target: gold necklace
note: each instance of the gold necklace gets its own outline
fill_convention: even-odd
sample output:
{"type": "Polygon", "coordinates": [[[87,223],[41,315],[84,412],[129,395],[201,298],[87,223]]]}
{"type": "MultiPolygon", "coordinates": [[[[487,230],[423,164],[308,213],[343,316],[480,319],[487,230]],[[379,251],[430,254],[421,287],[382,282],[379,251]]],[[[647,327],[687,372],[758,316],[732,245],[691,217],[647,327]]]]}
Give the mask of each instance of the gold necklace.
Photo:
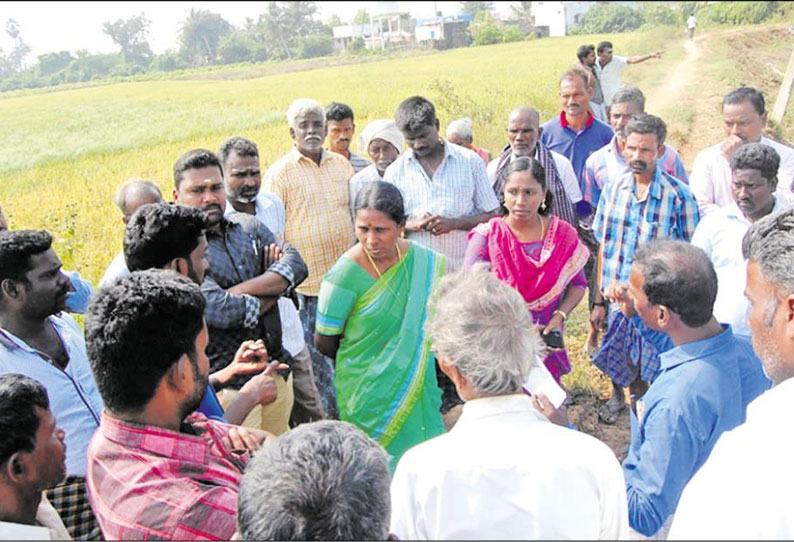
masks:
{"type": "MultiPolygon", "coordinates": [[[[377,273],[379,279],[382,279],[382,274],[379,270],[377,266],[369,253],[366,248],[362,244],[362,249],[363,249],[368,260],[377,273]]],[[[397,294],[391,287],[388,281],[386,281],[385,285],[392,294],[396,300],[400,301],[403,305],[402,300],[397,294]]],[[[402,255],[399,246],[399,242],[396,242],[395,245],[397,251],[398,259],[395,265],[401,263],[402,255]]]]}

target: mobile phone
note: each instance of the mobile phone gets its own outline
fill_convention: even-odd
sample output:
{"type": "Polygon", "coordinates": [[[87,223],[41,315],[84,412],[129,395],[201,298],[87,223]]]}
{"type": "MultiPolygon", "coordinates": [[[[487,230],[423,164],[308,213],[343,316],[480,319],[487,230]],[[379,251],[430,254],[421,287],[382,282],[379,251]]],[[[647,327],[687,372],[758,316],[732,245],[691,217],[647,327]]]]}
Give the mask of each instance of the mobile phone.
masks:
{"type": "Polygon", "coordinates": [[[553,330],[546,334],[541,333],[541,337],[547,346],[551,348],[561,349],[564,348],[564,343],[563,339],[562,332],[558,330],[553,330]]]}

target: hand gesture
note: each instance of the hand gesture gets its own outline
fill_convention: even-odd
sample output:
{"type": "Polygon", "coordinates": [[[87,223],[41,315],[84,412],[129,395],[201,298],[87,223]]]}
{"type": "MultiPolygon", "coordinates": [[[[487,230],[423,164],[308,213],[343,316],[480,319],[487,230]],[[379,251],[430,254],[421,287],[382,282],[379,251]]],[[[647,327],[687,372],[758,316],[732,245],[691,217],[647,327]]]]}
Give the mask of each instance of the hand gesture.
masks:
{"type": "Polygon", "coordinates": [[[264,406],[273,402],[277,399],[278,393],[276,382],[273,377],[276,371],[289,368],[287,365],[278,361],[272,361],[263,372],[255,376],[246,383],[240,390],[240,394],[250,395],[256,403],[264,406]]]}
{"type": "Polygon", "coordinates": [[[721,153],[729,160],[733,154],[738,148],[744,144],[744,141],[737,135],[733,134],[729,136],[721,143],[720,148],[721,153]]]}
{"type": "Polygon", "coordinates": [[[277,437],[266,431],[243,427],[232,427],[227,435],[222,438],[225,446],[232,452],[246,452],[255,453],[264,444],[277,437]]]}
{"type": "Polygon", "coordinates": [[[613,302],[618,303],[621,311],[626,317],[630,318],[636,314],[636,310],[632,299],[628,293],[628,289],[626,285],[613,283],[608,290],[607,297],[613,302]]]}
{"type": "Polygon", "coordinates": [[[565,407],[561,406],[559,409],[555,408],[546,395],[542,394],[531,395],[533,406],[553,423],[565,427],[566,427],[570,424],[565,407]]]}
{"type": "Polygon", "coordinates": [[[275,243],[271,243],[263,252],[263,264],[265,270],[269,269],[275,263],[280,260],[282,254],[280,249],[275,243]]]}
{"type": "Polygon", "coordinates": [[[449,233],[454,230],[457,229],[456,220],[452,218],[445,217],[438,215],[433,215],[428,218],[425,224],[424,229],[435,235],[441,235],[449,233]]]}
{"type": "Polygon", "coordinates": [[[238,349],[231,363],[222,369],[212,373],[211,378],[215,387],[223,387],[236,376],[250,374],[259,372],[267,367],[268,355],[265,347],[263,341],[260,339],[256,341],[249,340],[242,343],[238,349]]]}

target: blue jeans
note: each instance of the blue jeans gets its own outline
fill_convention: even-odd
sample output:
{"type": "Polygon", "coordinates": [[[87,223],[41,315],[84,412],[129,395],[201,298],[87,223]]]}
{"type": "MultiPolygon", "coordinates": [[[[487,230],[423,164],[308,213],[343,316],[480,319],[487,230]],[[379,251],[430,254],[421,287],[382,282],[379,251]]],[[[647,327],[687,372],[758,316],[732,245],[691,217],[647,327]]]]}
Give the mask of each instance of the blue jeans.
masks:
{"type": "Polygon", "coordinates": [[[311,356],[315,381],[328,419],[339,419],[339,413],[336,400],[336,394],[334,384],[334,365],[332,360],[317,350],[314,343],[314,337],[317,303],[318,298],[314,296],[308,296],[298,293],[299,307],[299,313],[304,330],[305,340],[311,356]]]}

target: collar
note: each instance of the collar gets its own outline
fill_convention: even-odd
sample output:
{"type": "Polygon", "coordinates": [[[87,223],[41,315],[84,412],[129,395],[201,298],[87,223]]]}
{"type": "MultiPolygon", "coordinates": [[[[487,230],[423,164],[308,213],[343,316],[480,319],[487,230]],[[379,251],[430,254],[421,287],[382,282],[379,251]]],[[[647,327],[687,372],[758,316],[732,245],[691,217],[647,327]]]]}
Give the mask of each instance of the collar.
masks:
{"type": "MultiPolygon", "coordinates": [[[[563,128],[568,128],[569,124],[566,119],[564,109],[560,114],[560,121],[563,128]]],[[[587,110],[588,119],[585,125],[585,128],[591,127],[595,119],[591,112],[587,110]]]]}
{"type": "MultiPolygon", "coordinates": [[[[726,216],[733,219],[737,219],[748,226],[750,226],[752,222],[748,221],[734,200],[732,203],[724,208],[726,216]]],[[[782,210],[783,206],[778,198],[773,194],[774,205],[771,211],[767,216],[774,214],[782,210]]]]}
{"type": "MultiPolygon", "coordinates": [[[[447,158],[455,156],[454,151],[451,147],[455,146],[447,143],[443,138],[439,137],[444,151],[444,156],[442,159],[442,163],[447,160],[447,158]]],[[[409,160],[419,161],[414,155],[413,149],[409,148],[406,154],[409,160]]]]}
{"type": "Polygon", "coordinates": [[[619,148],[618,144],[617,135],[613,135],[612,139],[607,147],[607,152],[612,154],[621,162],[625,163],[625,160],[622,155],[619,148]]]}
{"type": "Polygon", "coordinates": [[[322,165],[328,158],[329,152],[324,149],[321,150],[321,158],[319,166],[310,158],[302,154],[293,143],[293,147],[290,152],[291,160],[296,164],[302,162],[300,161],[305,161],[314,165],[318,167],[322,165]]]}
{"type": "Polygon", "coordinates": [[[729,347],[733,341],[732,327],[728,324],[721,324],[723,332],[710,338],[681,345],[660,354],[660,362],[662,370],[668,370],[674,367],[693,360],[700,359],[707,356],[712,356],[729,347]]]}
{"type": "MultiPolygon", "coordinates": [[[[540,148],[542,144],[539,139],[536,144],[536,146],[532,154],[532,157],[539,160],[540,148]]],[[[511,154],[510,152],[508,163],[512,162],[512,161],[517,159],[513,153],[511,148],[511,154]]]]}
{"type": "Polygon", "coordinates": [[[154,455],[185,462],[207,464],[209,457],[209,444],[204,434],[208,432],[206,427],[207,419],[203,414],[193,413],[182,423],[190,426],[196,433],[195,435],[179,432],[156,426],[136,424],[123,421],[111,415],[104,409],[101,415],[100,430],[105,438],[121,446],[144,451],[154,455]]]}
{"type": "MultiPolygon", "coordinates": [[[[661,200],[662,183],[661,182],[661,172],[658,164],[655,164],[655,170],[654,175],[649,187],[646,200],[650,198],[661,200]]],[[[633,174],[630,169],[626,168],[620,180],[622,181],[621,189],[626,190],[630,190],[636,199],[636,184],[633,177],[633,174]]]]}
{"type": "Polygon", "coordinates": [[[537,421],[546,422],[550,423],[545,417],[535,409],[529,396],[523,393],[486,397],[471,400],[466,402],[464,405],[459,422],[481,419],[494,416],[502,416],[507,413],[524,413],[532,417],[537,421]]]}
{"type": "MultiPolygon", "coordinates": [[[[17,350],[22,350],[40,356],[43,354],[34,349],[23,340],[5,329],[0,328],[0,344],[10,351],[17,350]]],[[[62,344],[66,347],[66,342],[64,338],[64,333],[62,329],[63,323],[60,318],[61,313],[49,316],[48,319],[59,338],[62,344]]]]}

